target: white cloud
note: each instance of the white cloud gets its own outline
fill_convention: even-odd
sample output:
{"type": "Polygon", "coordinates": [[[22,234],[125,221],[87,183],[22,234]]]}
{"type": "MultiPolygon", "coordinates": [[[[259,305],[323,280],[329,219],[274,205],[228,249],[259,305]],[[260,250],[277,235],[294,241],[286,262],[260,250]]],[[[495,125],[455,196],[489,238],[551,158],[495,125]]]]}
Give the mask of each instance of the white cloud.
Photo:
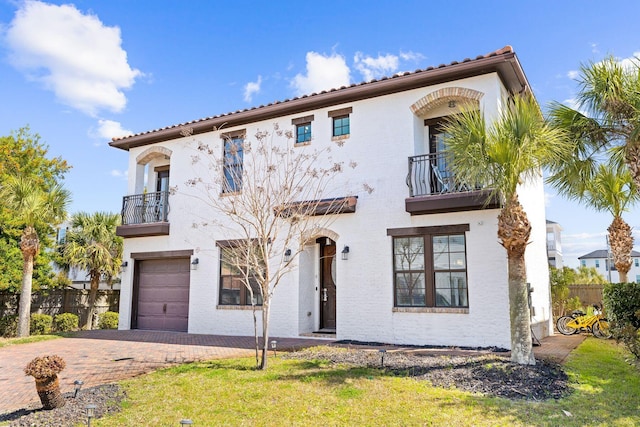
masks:
{"type": "Polygon", "coordinates": [[[253,95],[259,93],[261,89],[262,78],[259,74],[257,82],[251,82],[247,83],[244,87],[244,100],[247,102],[251,102],[252,100],[253,95]]]}
{"type": "Polygon", "coordinates": [[[592,53],[597,54],[599,53],[598,44],[596,43],[591,43],[590,45],[592,53]]]}
{"type": "Polygon", "coordinates": [[[121,178],[125,180],[129,179],[128,178],[128,171],[123,171],[116,169],[114,169],[110,171],[110,174],[112,177],[121,178]]]}
{"type": "Polygon", "coordinates": [[[106,26],[95,15],[83,14],[72,5],[55,5],[30,0],[24,2],[7,28],[5,38],[10,51],[9,58],[13,66],[25,72],[29,78],[41,82],[49,90],[54,92],[59,101],[92,116],[102,109],[118,112],[123,110],[127,101],[122,90],[132,87],[136,78],[143,74],[138,70],[131,68],[127,61],[127,53],[121,47],[122,40],[119,28],[106,26]]]}
{"type": "Polygon", "coordinates": [[[576,70],[571,70],[567,72],[567,77],[573,80],[577,79],[579,75],[579,72],[576,70]]]}
{"type": "Polygon", "coordinates": [[[630,72],[635,72],[637,69],[640,59],[640,52],[634,52],[632,56],[621,60],[619,62],[624,69],[630,72]]]}
{"type": "Polygon", "coordinates": [[[350,84],[350,71],[343,56],[334,53],[328,56],[311,51],[306,54],[306,75],[298,74],[291,80],[291,85],[294,89],[297,95],[301,95],[346,86],[350,84]]]}
{"type": "Polygon", "coordinates": [[[115,137],[122,137],[134,134],[129,130],[123,128],[120,122],[110,120],[100,119],[98,122],[98,128],[96,132],[94,132],[92,136],[110,140],[115,137]]]}
{"type": "Polygon", "coordinates": [[[410,52],[400,52],[399,57],[404,61],[418,61],[426,59],[426,58],[423,54],[409,51],[410,52]]]}
{"type": "Polygon", "coordinates": [[[366,56],[360,52],[357,52],[354,57],[355,68],[361,73],[365,81],[370,81],[370,80],[392,74],[398,69],[398,56],[390,54],[384,55],[385,56],[380,55],[376,58],[370,56],[366,56]]]}

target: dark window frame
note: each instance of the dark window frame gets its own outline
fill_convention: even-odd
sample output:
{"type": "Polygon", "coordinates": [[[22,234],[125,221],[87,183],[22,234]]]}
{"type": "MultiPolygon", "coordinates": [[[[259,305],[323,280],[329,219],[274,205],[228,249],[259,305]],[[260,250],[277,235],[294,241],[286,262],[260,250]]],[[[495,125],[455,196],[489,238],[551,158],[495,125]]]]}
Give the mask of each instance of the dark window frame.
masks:
{"type": "Polygon", "coordinates": [[[311,142],[312,138],[312,133],[311,122],[306,122],[304,123],[296,124],[296,139],[295,144],[306,144],[311,142]],[[302,135],[302,140],[301,138],[302,135]]]}
{"type": "Polygon", "coordinates": [[[331,111],[328,112],[328,117],[332,118],[332,137],[345,137],[350,135],[350,116],[353,110],[352,107],[348,107],[340,109],[331,111]]]}
{"type": "Polygon", "coordinates": [[[332,137],[338,137],[350,135],[350,115],[345,115],[341,116],[337,116],[332,118],[332,137]]]}
{"type": "Polygon", "coordinates": [[[238,131],[221,135],[223,142],[222,146],[223,152],[223,172],[221,193],[226,194],[233,194],[241,191],[243,183],[243,172],[244,168],[243,149],[245,135],[244,131],[238,131]],[[236,145],[236,153],[231,153],[232,145],[236,145]]]}
{"type": "Polygon", "coordinates": [[[393,275],[393,296],[395,308],[469,308],[468,292],[469,288],[468,275],[467,241],[468,223],[450,226],[416,227],[397,229],[388,229],[386,234],[392,237],[393,275]],[[464,269],[436,269],[434,265],[433,247],[434,243],[434,237],[453,236],[460,235],[464,238],[464,269]],[[464,289],[466,305],[443,305],[438,303],[436,273],[460,273],[464,271],[465,285],[464,289]],[[396,264],[396,245],[397,239],[405,239],[408,238],[421,238],[423,251],[423,270],[401,270],[396,264]],[[412,275],[422,273],[424,282],[424,300],[422,304],[414,304],[414,296],[411,292],[409,296],[410,304],[398,304],[398,285],[397,281],[398,275],[403,273],[412,275]]]}
{"type": "MultiPolygon", "coordinates": [[[[218,305],[223,306],[251,306],[251,295],[243,280],[245,275],[238,267],[225,260],[225,252],[232,251],[238,247],[233,241],[218,241],[219,253],[219,282],[218,305]],[[224,274],[226,270],[229,274],[224,274]],[[232,285],[226,287],[225,284],[232,285]]],[[[253,290],[253,294],[256,299],[256,306],[262,306],[262,297],[260,293],[258,281],[254,279],[250,281],[253,290]]]]}

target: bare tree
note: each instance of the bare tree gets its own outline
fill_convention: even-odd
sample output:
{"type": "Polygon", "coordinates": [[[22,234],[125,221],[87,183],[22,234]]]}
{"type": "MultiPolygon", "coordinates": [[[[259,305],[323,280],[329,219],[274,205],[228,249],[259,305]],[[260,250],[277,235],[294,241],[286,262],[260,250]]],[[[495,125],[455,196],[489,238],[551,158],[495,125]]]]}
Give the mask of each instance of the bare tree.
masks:
{"type": "MultiPolygon", "coordinates": [[[[344,171],[345,164],[332,158],[331,147],[317,149],[312,145],[295,145],[291,131],[284,132],[275,125],[273,131],[257,131],[252,141],[243,136],[229,134],[222,139],[223,147],[209,145],[194,139],[196,153],[191,158],[197,176],[185,183],[196,190],[194,195],[207,203],[210,215],[193,225],[215,227],[217,234],[229,239],[220,243],[224,267],[231,270],[234,277],[244,285],[251,300],[256,341],[256,362],[260,369],[266,369],[269,338],[269,322],[273,295],[282,278],[296,266],[294,261],[308,243],[320,236],[321,232],[354,202],[355,196],[348,196],[347,190],[334,179],[344,171]],[[257,311],[261,311],[262,322],[261,341],[258,332],[257,311]]],[[[348,167],[356,168],[356,162],[349,162],[348,167]]],[[[188,135],[192,132],[185,128],[182,135],[188,135]]],[[[364,190],[373,191],[366,185],[364,190]]]]}

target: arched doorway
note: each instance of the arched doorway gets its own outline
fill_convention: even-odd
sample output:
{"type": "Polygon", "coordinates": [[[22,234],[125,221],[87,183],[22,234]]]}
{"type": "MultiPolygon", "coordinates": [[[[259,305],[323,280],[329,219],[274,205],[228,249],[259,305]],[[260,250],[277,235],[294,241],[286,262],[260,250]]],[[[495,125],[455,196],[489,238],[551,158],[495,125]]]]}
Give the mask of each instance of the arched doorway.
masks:
{"type": "Polygon", "coordinates": [[[320,274],[320,320],[319,331],[336,333],[336,251],[336,242],[328,237],[321,237],[316,240],[320,247],[320,264],[319,268],[320,274]]]}

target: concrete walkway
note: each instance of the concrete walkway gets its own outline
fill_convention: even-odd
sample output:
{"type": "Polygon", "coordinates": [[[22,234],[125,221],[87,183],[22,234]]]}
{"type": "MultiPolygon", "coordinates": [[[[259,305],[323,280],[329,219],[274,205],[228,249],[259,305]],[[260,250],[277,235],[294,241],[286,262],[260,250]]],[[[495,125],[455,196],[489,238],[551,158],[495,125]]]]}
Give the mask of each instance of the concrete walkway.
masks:
{"type": "MultiPolygon", "coordinates": [[[[137,376],[159,368],[182,363],[214,359],[250,356],[255,354],[253,337],[202,335],[182,333],[133,330],[129,331],[98,330],[78,332],[72,337],[34,343],[8,346],[0,349],[0,414],[23,408],[30,404],[39,402],[33,378],[25,375],[23,370],[27,363],[37,356],[57,354],[66,361],[66,368],[59,375],[62,393],[73,391],[73,381],[79,379],[84,381],[84,387],[90,387],[137,376]]],[[[568,337],[559,335],[543,339],[542,346],[533,348],[537,357],[562,362],[570,352],[584,340],[584,336],[576,335],[568,337]]],[[[278,350],[293,350],[316,345],[333,343],[332,340],[316,338],[275,338],[278,350]]],[[[439,354],[478,353],[472,350],[429,349],[420,352],[439,354]]],[[[399,351],[403,351],[403,347],[384,346],[399,351]]]]}

